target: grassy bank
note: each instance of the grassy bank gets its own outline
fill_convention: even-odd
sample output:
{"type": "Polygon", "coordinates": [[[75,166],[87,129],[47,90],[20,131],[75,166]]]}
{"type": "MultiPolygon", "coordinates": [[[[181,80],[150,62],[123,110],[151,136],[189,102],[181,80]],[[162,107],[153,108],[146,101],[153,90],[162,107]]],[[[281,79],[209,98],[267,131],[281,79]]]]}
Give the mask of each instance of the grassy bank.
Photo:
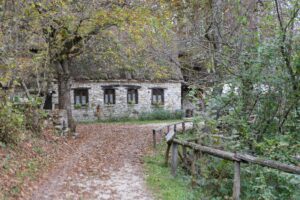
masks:
{"type": "Polygon", "coordinates": [[[159,145],[159,146],[156,154],[147,156],[144,158],[145,164],[145,168],[147,176],[147,183],[149,187],[153,192],[153,193],[157,199],[168,200],[200,200],[200,188],[196,188],[192,189],[191,186],[191,180],[190,176],[185,174],[179,167],[177,177],[173,178],[170,172],[170,167],[165,166],[164,161],[164,152],[167,147],[163,144],[159,145]]]}
{"type": "Polygon", "coordinates": [[[120,124],[133,124],[137,125],[150,124],[169,123],[174,123],[182,121],[183,120],[166,119],[168,120],[148,120],[130,119],[115,119],[113,120],[105,120],[95,121],[79,122],[82,124],[86,124],[103,123],[120,124]]]}
{"type": "Polygon", "coordinates": [[[149,112],[143,112],[141,113],[137,116],[133,118],[133,117],[128,116],[116,117],[112,117],[108,119],[104,120],[93,121],[81,122],[86,124],[91,123],[107,123],[136,124],[144,124],[169,123],[178,122],[182,120],[183,116],[183,112],[179,110],[174,112],[172,111],[161,109],[154,109],[153,111],[149,112]]]}

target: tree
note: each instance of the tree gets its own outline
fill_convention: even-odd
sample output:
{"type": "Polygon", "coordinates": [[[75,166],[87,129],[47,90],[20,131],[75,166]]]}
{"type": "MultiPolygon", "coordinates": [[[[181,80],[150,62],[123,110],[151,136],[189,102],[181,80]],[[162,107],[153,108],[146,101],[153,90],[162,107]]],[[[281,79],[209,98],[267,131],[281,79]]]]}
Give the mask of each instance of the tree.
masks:
{"type": "MultiPolygon", "coordinates": [[[[71,86],[71,76],[70,72],[72,59],[83,53],[85,43],[95,36],[103,33],[109,30],[113,27],[126,29],[126,33],[138,40],[142,40],[145,35],[145,30],[155,26],[162,28],[161,23],[164,19],[162,15],[158,15],[148,6],[145,3],[120,1],[115,2],[107,1],[96,2],[87,4],[85,1],[71,1],[67,2],[58,0],[44,3],[40,2],[25,2],[26,12],[27,16],[24,20],[24,25],[28,31],[36,35],[42,36],[44,45],[46,43],[46,54],[49,65],[55,74],[58,81],[59,101],[59,109],[67,109],[69,127],[74,127],[74,122],[72,119],[70,94],[71,86]]],[[[165,30],[160,30],[162,34],[165,30]]]]}
{"type": "MultiPolygon", "coordinates": [[[[300,106],[299,99],[299,84],[300,80],[299,71],[299,1],[293,0],[276,0],[270,1],[248,0],[243,1],[229,0],[225,1],[211,0],[187,1],[179,0],[170,2],[170,8],[173,12],[176,20],[177,35],[180,40],[180,57],[185,76],[190,85],[202,87],[206,97],[207,114],[197,116],[198,121],[206,121],[206,128],[201,130],[201,134],[206,130],[209,134],[214,133],[231,136],[238,136],[237,140],[223,143],[223,147],[234,151],[242,151],[291,163],[296,165],[300,163],[294,158],[297,153],[300,139],[298,134],[300,129],[299,122],[300,118],[299,111],[300,106]]],[[[294,183],[284,174],[279,174],[261,169],[246,167],[244,171],[245,177],[244,182],[246,186],[242,195],[242,199],[294,199],[298,195],[297,190],[298,182],[294,183]],[[285,187],[280,187],[284,183],[285,187]]],[[[225,184],[217,183],[221,176],[224,182],[224,175],[230,171],[231,166],[219,161],[201,159],[201,163],[206,162],[207,168],[212,171],[201,176],[201,182],[205,182],[205,198],[223,198],[228,195],[225,184]],[[215,188],[222,188],[223,192],[216,192],[215,188]],[[210,177],[207,181],[203,180],[205,176],[210,177]],[[217,177],[212,181],[211,177],[217,177]]],[[[211,145],[219,145],[219,141],[202,141],[211,145]]]]}

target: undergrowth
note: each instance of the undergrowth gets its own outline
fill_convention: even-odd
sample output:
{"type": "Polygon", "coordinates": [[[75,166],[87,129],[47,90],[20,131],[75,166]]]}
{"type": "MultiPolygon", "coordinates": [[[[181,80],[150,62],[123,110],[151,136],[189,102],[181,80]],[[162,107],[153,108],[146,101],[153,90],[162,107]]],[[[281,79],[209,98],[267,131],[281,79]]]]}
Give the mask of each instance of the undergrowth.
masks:
{"type": "Polygon", "coordinates": [[[164,155],[165,145],[162,144],[157,147],[157,153],[154,155],[149,155],[144,158],[145,164],[145,168],[147,176],[146,180],[149,187],[153,192],[157,199],[170,200],[195,200],[200,198],[200,192],[201,194],[200,188],[191,188],[191,180],[190,176],[186,175],[184,171],[178,168],[177,176],[175,178],[171,175],[169,167],[164,165],[164,155]]]}
{"type": "MultiPolygon", "coordinates": [[[[156,154],[145,158],[145,166],[147,174],[147,183],[157,196],[158,199],[179,199],[199,199],[203,200],[210,199],[219,200],[228,199],[232,199],[233,175],[234,166],[232,162],[204,154],[203,153],[196,163],[198,173],[196,181],[197,187],[193,189],[191,187],[191,175],[184,169],[179,162],[177,177],[173,178],[170,173],[171,168],[164,165],[164,153],[166,149],[165,143],[159,145],[156,154]]],[[[250,164],[242,164],[241,171],[241,199],[277,200],[300,200],[300,177],[298,176],[282,172],[277,170],[250,164]]],[[[177,137],[182,140],[200,137],[191,130],[182,135],[178,132],[177,137]]],[[[212,146],[219,145],[222,143],[217,139],[208,139],[203,138],[201,142],[208,143],[212,146]]],[[[189,155],[191,152],[187,151],[189,155]]]]}

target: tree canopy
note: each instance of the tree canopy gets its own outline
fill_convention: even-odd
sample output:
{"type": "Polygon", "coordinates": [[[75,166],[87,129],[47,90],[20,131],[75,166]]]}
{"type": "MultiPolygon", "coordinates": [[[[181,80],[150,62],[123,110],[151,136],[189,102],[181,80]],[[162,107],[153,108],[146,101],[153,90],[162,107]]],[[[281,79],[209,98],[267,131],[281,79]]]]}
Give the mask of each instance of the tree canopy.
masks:
{"type": "MultiPolygon", "coordinates": [[[[300,15],[300,0],[272,0],[268,1],[252,0],[239,1],[235,0],[102,0],[95,1],[81,0],[0,0],[0,141],[9,142],[16,142],[14,134],[21,132],[29,126],[26,120],[27,109],[16,107],[18,92],[24,90],[29,101],[31,111],[40,107],[52,81],[57,80],[59,91],[59,108],[68,110],[69,125],[75,124],[71,116],[70,84],[73,78],[111,79],[115,77],[129,79],[141,78],[152,81],[172,79],[184,80],[184,95],[199,108],[199,101],[205,109],[201,110],[197,108],[198,114],[194,118],[195,122],[204,122],[208,131],[229,136],[237,136],[238,140],[235,145],[225,144],[225,148],[236,151],[242,151],[299,165],[295,156],[299,156],[300,106],[300,15]]],[[[296,189],[295,184],[290,183],[288,177],[265,170],[261,172],[255,168],[248,167],[244,173],[251,182],[244,195],[245,199],[254,199],[259,192],[261,199],[291,199],[295,197],[296,189]],[[281,181],[286,187],[278,186],[281,181]]],[[[216,177],[214,183],[207,181],[208,186],[207,196],[218,199],[227,192],[226,185],[218,184],[218,179],[228,167],[227,163],[212,161],[208,166],[214,169],[215,174],[206,172],[207,177],[216,177]],[[224,188],[220,192],[214,188],[224,188]]]]}

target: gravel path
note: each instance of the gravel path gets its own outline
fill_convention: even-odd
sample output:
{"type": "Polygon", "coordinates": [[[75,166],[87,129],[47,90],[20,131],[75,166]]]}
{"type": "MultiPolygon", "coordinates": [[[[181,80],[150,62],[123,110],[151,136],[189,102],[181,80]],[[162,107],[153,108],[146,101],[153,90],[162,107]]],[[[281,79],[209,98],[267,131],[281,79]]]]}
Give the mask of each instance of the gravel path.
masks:
{"type": "Polygon", "coordinates": [[[78,199],[100,199],[121,199],[128,200],[135,199],[144,200],[153,199],[153,197],[146,187],[144,177],[142,170],[142,156],[151,149],[152,139],[151,129],[155,127],[151,125],[146,126],[130,125],[102,124],[95,124],[91,125],[82,125],[78,126],[79,138],[75,140],[83,140],[70,147],[72,150],[72,154],[66,155],[47,172],[45,174],[30,199],[39,200],[48,200],[70,199],[74,200],[78,199]]]}

